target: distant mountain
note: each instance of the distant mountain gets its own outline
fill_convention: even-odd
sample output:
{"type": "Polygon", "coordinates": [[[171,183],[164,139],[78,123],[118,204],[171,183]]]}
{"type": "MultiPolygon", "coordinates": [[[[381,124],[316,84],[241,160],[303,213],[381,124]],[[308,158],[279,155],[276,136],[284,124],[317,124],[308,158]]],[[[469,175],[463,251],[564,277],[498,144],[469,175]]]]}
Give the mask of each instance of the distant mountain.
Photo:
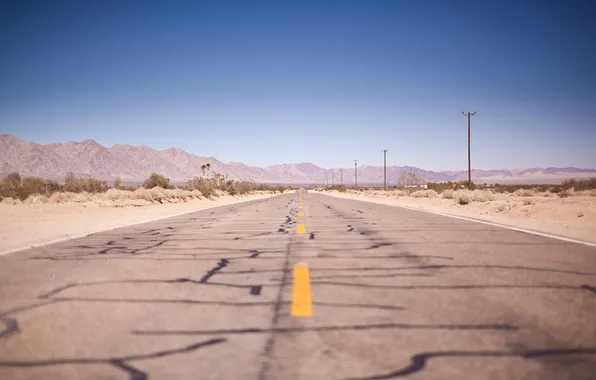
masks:
{"type": "MultiPolygon", "coordinates": [[[[310,163],[272,165],[264,168],[248,166],[242,163],[225,163],[211,157],[200,157],[177,148],[158,150],[146,146],[118,145],[108,148],[92,140],[44,145],[23,141],[11,135],[0,135],[0,175],[4,176],[16,170],[23,176],[37,176],[50,179],[62,179],[68,171],[78,176],[88,176],[104,180],[112,180],[119,177],[128,182],[138,182],[147,178],[151,173],[156,172],[165,175],[175,182],[181,182],[201,175],[201,165],[210,163],[212,172],[226,174],[232,179],[250,179],[260,183],[283,184],[315,184],[324,182],[354,184],[354,167],[325,169],[310,163]]],[[[556,182],[569,178],[596,177],[596,169],[583,169],[571,167],[557,168],[542,168],[499,170],[472,170],[472,178],[478,182],[556,182]]],[[[400,174],[409,171],[417,171],[429,182],[467,180],[467,170],[434,172],[408,166],[392,166],[387,168],[388,184],[395,184],[400,174]]],[[[383,180],[383,166],[364,166],[358,168],[358,184],[381,184],[383,180]]]]}

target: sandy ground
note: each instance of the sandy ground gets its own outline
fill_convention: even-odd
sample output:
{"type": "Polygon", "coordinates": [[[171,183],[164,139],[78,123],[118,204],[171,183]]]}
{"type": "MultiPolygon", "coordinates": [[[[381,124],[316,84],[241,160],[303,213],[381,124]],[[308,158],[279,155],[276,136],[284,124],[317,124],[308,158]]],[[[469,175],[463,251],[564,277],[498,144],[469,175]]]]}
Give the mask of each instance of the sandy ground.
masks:
{"type": "Polygon", "coordinates": [[[165,218],[179,214],[214,207],[270,197],[275,195],[266,192],[261,192],[245,196],[235,196],[223,195],[213,199],[192,199],[185,202],[157,204],[140,201],[132,201],[120,202],[105,201],[99,202],[95,201],[58,203],[25,203],[13,204],[5,202],[0,203],[0,254],[41,245],[56,241],[68,239],[106,230],[157,219],[165,218]]]}
{"type": "Polygon", "coordinates": [[[337,191],[324,191],[323,193],[337,197],[364,200],[395,206],[405,206],[418,209],[478,219],[510,226],[532,230],[589,242],[596,243],[596,197],[588,195],[574,195],[567,198],[560,198],[556,196],[518,196],[511,194],[492,194],[493,200],[482,202],[472,202],[466,205],[457,204],[453,199],[444,199],[439,196],[434,198],[417,198],[409,196],[398,196],[390,191],[368,191],[358,192],[341,193],[337,191]]]}

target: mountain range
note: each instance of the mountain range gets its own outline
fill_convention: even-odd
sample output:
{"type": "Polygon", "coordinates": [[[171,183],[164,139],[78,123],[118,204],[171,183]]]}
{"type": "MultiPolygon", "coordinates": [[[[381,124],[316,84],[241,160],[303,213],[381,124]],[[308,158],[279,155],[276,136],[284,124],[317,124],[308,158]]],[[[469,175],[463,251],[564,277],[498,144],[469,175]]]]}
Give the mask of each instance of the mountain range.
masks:
{"type": "MultiPolygon", "coordinates": [[[[92,177],[103,180],[112,180],[119,176],[124,182],[134,183],[142,181],[154,172],[162,174],[178,183],[201,175],[203,164],[210,163],[210,171],[225,174],[231,179],[249,179],[259,183],[276,184],[294,184],[341,183],[353,185],[355,176],[353,167],[326,169],[310,163],[288,164],[279,164],[260,168],[236,162],[225,163],[212,157],[201,157],[177,148],[158,150],[145,146],[136,146],[119,144],[109,148],[91,140],[43,145],[21,140],[11,135],[0,135],[0,176],[4,176],[11,172],[18,172],[23,176],[36,176],[48,179],[62,180],[68,171],[82,177],[92,177]]],[[[497,170],[472,170],[472,177],[475,182],[524,183],[555,183],[565,179],[576,178],[596,177],[596,169],[584,169],[572,167],[560,168],[540,168],[497,170]]],[[[395,184],[400,173],[417,170],[427,181],[433,182],[467,180],[467,171],[430,171],[408,166],[389,166],[387,170],[388,184],[395,184]]],[[[358,168],[358,183],[364,185],[383,184],[383,167],[366,165],[358,168]]]]}

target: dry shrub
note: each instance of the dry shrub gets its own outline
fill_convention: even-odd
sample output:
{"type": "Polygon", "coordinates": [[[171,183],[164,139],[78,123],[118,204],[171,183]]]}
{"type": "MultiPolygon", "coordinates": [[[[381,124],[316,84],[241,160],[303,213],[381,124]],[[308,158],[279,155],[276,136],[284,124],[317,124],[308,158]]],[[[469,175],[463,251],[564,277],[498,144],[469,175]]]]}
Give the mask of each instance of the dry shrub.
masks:
{"type": "Polygon", "coordinates": [[[346,186],[344,185],[334,185],[329,188],[331,190],[337,190],[339,192],[346,192],[346,186]]]}
{"type": "Polygon", "coordinates": [[[151,195],[150,191],[144,188],[139,188],[132,192],[133,198],[134,199],[140,200],[144,200],[149,202],[153,202],[152,193],[151,195]]]}
{"type": "Polygon", "coordinates": [[[454,199],[456,191],[449,189],[445,189],[447,190],[443,190],[442,195],[443,198],[446,199],[454,199]]]}
{"type": "Polygon", "coordinates": [[[189,199],[200,198],[198,191],[194,191],[181,189],[164,189],[160,187],[154,187],[150,189],[141,188],[137,189],[133,192],[121,191],[118,195],[123,199],[131,199],[144,200],[153,203],[177,203],[182,201],[184,202],[189,199]]]}
{"type": "Polygon", "coordinates": [[[533,200],[529,199],[524,199],[523,201],[523,205],[533,205],[536,203],[533,200]]]}
{"type": "Polygon", "coordinates": [[[471,195],[472,199],[472,201],[477,202],[483,202],[492,201],[495,199],[494,194],[493,194],[489,191],[478,190],[474,190],[471,195]]]}
{"type": "Polygon", "coordinates": [[[506,207],[506,205],[504,204],[502,204],[497,207],[497,208],[499,212],[501,212],[505,211],[506,207]]]}
{"type": "Polygon", "coordinates": [[[436,198],[438,195],[436,191],[434,190],[418,190],[420,191],[416,191],[411,194],[412,197],[421,198],[436,198]]]}
{"type": "Polygon", "coordinates": [[[565,181],[560,185],[566,189],[570,188],[574,188],[577,191],[587,190],[591,190],[596,189],[596,178],[589,178],[591,179],[577,180],[573,179],[565,181]]]}
{"type": "Polygon", "coordinates": [[[536,195],[536,191],[533,189],[525,189],[521,188],[523,189],[519,189],[514,192],[513,193],[514,196],[525,197],[531,196],[535,196],[536,195]]]}
{"type": "Polygon", "coordinates": [[[216,181],[212,179],[195,177],[194,179],[187,181],[185,187],[188,189],[197,189],[205,198],[210,198],[216,195],[215,191],[216,187],[216,181]]]}
{"type": "Polygon", "coordinates": [[[566,198],[575,195],[575,189],[573,188],[569,188],[562,191],[557,195],[562,198],[566,198]]]}
{"type": "Polygon", "coordinates": [[[65,184],[63,188],[65,192],[76,193],[86,192],[89,193],[102,193],[108,190],[109,188],[106,182],[104,180],[103,182],[93,178],[75,178],[71,175],[68,175],[65,181],[65,184]]]}
{"type": "Polygon", "coordinates": [[[164,189],[160,187],[154,187],[148,190],[154,202],[163,203],[163,201],[166,197],[164,189]]]}
{"type": "Polygon", "coordinates": [[[457,203],[461,205],[466,205],[470,203],[473,199],[473,197],[470,191],[468,190],[461,190],[454,192],[453,197],[456,202],[457,203]]]}

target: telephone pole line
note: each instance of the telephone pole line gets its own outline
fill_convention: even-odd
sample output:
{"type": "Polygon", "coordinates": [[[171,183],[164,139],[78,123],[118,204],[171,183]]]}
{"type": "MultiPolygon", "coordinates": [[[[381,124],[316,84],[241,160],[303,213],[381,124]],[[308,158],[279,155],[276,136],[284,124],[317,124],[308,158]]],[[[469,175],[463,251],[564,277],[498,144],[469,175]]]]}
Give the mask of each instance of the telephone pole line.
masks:
{"type": "Polygon", "coordinates": [[[332,186],[336,185],[334,183],[334,173],[332,170],[331,174],[332,172],[332,186]]]}
{"type": "Polygon", "coordinates": [[[340,175],[341,181],[341,185],[343,185],[343,169],[340,169],[340,175]]]}
{"type": "Polygon", "coordinates": [[[358,185],[357,178],[357,164],[358,160],[354,160],[355,166],[355,187],[359,186],[358,185]]]}
{"type": "Polygon", "coordinates": [[[388,150],[387,149],[383,149],[385,150],[382,150],[384,154],[384,190],[386,190],[387,181],[386,172],[386,154],[388,150]]]}
{"type": "Polygon", "coordinates": [[[471,186],[472,183],[471,178],[471,158],[470,137],[470,122],[471,116],[477,115],[476,114],[475,110],[474,112],[462,112],[463,116],[467,117],[468,125],[468,186],[471,186]]]}

